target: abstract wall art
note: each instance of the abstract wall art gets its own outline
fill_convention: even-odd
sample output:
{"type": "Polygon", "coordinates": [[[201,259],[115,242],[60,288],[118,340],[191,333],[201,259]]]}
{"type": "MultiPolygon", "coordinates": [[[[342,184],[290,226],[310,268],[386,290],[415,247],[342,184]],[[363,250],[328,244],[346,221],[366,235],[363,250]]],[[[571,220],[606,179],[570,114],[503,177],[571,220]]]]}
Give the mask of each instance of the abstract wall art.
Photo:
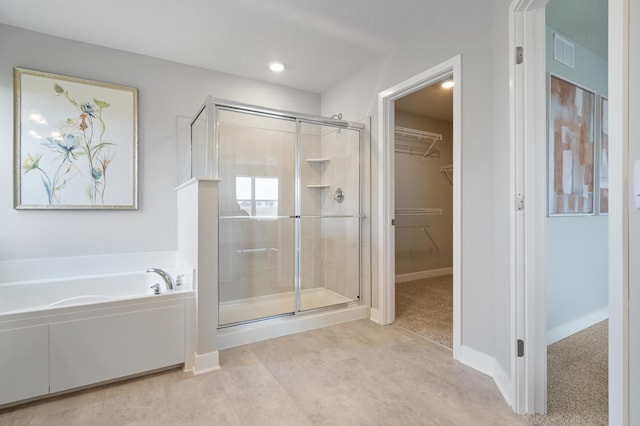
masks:
{"type": "Polygon", "coordinates": [[[595,98],[595,93],[553,75],[549,77],[549,99],[548,178],[548,215],[581,215],[594,213],[594,184],[595,98]]]}

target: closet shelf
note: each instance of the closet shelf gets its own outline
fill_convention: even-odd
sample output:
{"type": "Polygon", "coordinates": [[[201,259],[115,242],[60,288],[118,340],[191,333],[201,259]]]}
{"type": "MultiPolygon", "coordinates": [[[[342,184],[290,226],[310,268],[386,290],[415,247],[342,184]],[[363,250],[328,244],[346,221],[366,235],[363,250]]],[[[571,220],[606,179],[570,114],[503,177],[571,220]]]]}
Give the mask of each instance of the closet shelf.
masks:
{"type": "Polygon", "coordinates": [[[446,176],[452,185],[453,183],[453,165],[445,165],[447,166],[443,166],[440,168],[440,172],[446,176]]]}
{"type": "MultiPolygon", "coordinates": [[[[394,130],[396,136],[399,136],[410,139],[416,139],[421,142],[430,143],[430,144],[427,148],[418,148],[414,151],[420,151],[426,149],[422,157],[425,158],[431,154],[433,148],[436,143],[442,140],[442,134],[435,133],[426,131],[403,127],[395,126],[394,130]]],[[[396,146],[396,152],[405,153],[413,154],[414,148],[410,146],[396,146]]]]}
{"type": "Polygon", "coordinates": [[[442,216],[442,208],[401,208],[395,210],[396,216],[442,216]]]}
{"type": "Polygon", "coordinates": [[[309,163],[320,163],[329,162],[330,160],[330,158],[309,158],[305,160],[305,161],[309,163]]]}

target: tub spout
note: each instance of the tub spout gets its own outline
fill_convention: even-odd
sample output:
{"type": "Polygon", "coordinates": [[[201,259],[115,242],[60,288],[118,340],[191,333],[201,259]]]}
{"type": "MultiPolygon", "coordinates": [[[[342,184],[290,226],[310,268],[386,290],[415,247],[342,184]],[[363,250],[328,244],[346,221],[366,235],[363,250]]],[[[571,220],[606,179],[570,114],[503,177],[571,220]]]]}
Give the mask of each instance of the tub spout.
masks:
{"type": "Polygon", "coordinates": [[[150,268],[145,272],[151,273],[155,273],[161,276],[165,283],[168,290],[172,290],[175,288],[175,284],[173,279],[168,273],[161,269],[155,268],[150,268]]]}

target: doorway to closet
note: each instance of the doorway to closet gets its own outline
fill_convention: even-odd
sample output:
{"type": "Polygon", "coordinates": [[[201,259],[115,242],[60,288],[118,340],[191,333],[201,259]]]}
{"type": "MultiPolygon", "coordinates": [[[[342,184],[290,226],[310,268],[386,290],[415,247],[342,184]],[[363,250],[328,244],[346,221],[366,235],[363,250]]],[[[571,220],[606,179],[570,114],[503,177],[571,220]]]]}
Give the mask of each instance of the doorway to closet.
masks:
{"type": "Polygon", "coordinates": [[[453,83],[452,75],[448,75],[430,85],[396,100],[394,107],[394,132],[395,272],[395,323],[443,346],[453,349],[453,83]]]}

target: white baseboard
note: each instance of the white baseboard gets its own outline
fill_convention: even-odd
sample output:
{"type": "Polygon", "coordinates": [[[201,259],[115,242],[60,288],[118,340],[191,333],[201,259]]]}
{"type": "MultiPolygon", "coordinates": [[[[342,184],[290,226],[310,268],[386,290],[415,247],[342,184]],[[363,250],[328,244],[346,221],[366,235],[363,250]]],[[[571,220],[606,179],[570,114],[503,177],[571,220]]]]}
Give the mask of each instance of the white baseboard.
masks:
{"type": "Polygon", "coordinates": [[[230,348],[246,344],[297,333],[346,322],[361,319],[368,319],[370,315],[370,307],[362,305],[355,305],[350,307],[324,311],[320,310],[312,313],[289,316],[226,328],[218,331],[216,341],[219,350],[230,348]]]}
{"type": "Polygon", "coordinates": [[[467,346],[460,345],[460,356],[458,361],[472,368],[493,378],[499,391],[509,406],[513,408],[513,399],[511,381],[510,377],[494,357],[488,355],[467,346]]]}
{"type": "Polygon", "coordinates": [[[460,355],[458,361],[472,368],[492,377],[493,377],[495,366],[495,358],[478,351],[467,346],[461,345],[459,353],[460,355]]]}
{"type": "Polygon", "coordinates": [[[436,277],[440,276],[449,275],[453,274],[453,267],[448,267],[446,268],[436,269],[432,270],[428,270],[411,273],[396,275],[395,280],[396,283],[436,277]]]}
{"type": "Polygon", "coordinates": [[[550,345],[567,337],[609,318],[609,310],[608,307],[578,318],[569,322],[565,323],[551,329],[548,329],[546,335],[547,345],[550,345]]]}
{"type": "Polygon", "coordinates": [[[219,359],[219,352],[217,351],[207,353],[203,354],[194,354],[194,363],[192,371],[194,375],[199,375],[207,373],[214,371],[220,370],[219,359]]]}
{"type": "Polygon", "coordinates": [[[378,324],[382,324],[382,312],[378,309],[374,308],[370,308],[370,320],[378,324]]]}
{"type": "Polygon", "coordinates": [[[509,375],[502,367],[498,361],[494,357],[494,369],[493,378],[499,390],[506,402],[512,409],[515,408],[513,404],[513,392],[511,380],[509,375]]]}

